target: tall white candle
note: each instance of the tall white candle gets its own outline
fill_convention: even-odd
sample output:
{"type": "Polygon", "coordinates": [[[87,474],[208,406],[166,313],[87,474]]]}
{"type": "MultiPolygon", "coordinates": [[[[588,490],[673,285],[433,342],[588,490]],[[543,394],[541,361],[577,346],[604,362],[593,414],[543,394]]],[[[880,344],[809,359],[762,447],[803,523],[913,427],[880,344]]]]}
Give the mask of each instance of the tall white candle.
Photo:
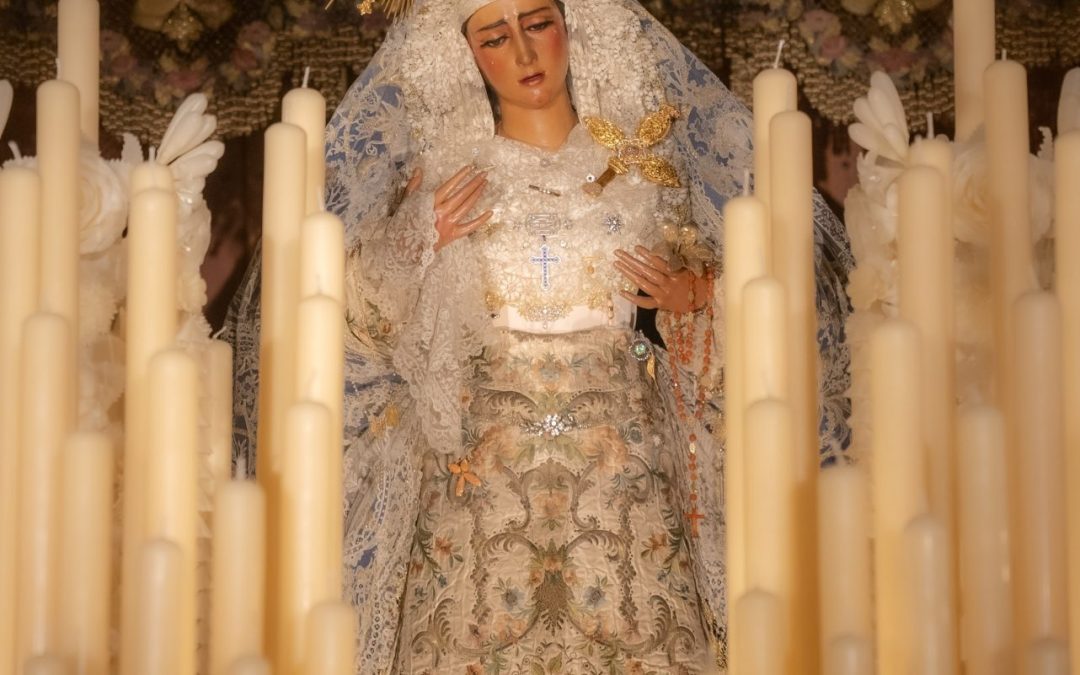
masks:
{"type": "Polygon", "coordinates": [[[183,666],[192,664],[185,656],[186,644],[177,639],[182,631],[183,600],[184,554],[180,547],[170,540],[154,538],[147,541],[141,548],[139,554],[138,574],[137,613],[138,620],[135,624],[133,671],[142,675],[190,675],[195,670],[182,670],[183,666]]]}
{"type": "Polygon", "coordinates": [[[1064,639],[1056,638],[1044,638],[1035,641],[1028,646],[1025,655],[1024,671],[1030,675],[1069,675],[1070,671],[1069,654],[1069,645],[1064,639]]]}
{"type": "Polygon", "coordinates": [[[28,659],[20,671],[22,675],[71,675],[72,672],[64,658],[57,654],[44,654],[28,659]]]}
{"type": "Polygon", "coordinates": [[[925,460],[921,442],[920,363],[918,331],[908,322],[898,319],[888,319],[879,326],[872,337],[871,416],[873,425],[871,470],[873,504],[877,654],[880,675],[906,675],[912,636],[905,630],[902,533],[908,522],[928,509],[925,481],[925,460]]]}
{"type": "MultiPolygon", "coordinates": [[[[743,287],[751,280],[767,273],[767,239],[768,223],[764,203],[753,197],[737,197],[724,204],[724,280],[726,317],[725,328],[725,396],[728,403],[725,416],[725,472],[724,476],[728,589],[733,597],[738,597],[745,589],[744,457],[743,422],[746,407],[743,389],[743,287]]],[[[729,629],[735,629],[729,616],[728,621],[729,629]]]]}
{"type": "Polygon", "coordinates": [[[60,587],[58,576],[60,533],[60,454],[65,441],[75,424],[74,396],[70,394],[72,362],[72,331],[68,320],[55,314],[36,313],[24,322],[20,365],[21,399],[18,506],[18,554],[16,600],[17,613],[16,663],[22,663],[32,655],[57,651],[59,647],[57,616],[60,587]]]}
{"type": "MultiPolygon", "coordinates": [[[[790,71],[777,67],[762,70],[754,79],[752,97],[754,161],[754,183],[755,195],[764,205],[767,212],[771,203],[771,196],[773,189],[771,181],[772,147],[770,126],[773,118],[778,114],[797,110],[798,99],[796,78],[790,71]]],[[[769,231],[766,235],[768,244],[769,231]]]]}
{"type": "Polygon", "coordinates": [[[956,467],[953,440],[952,412],[955,404],[955,343],[953,329],[952,276],[951,272],[954,244],[949,217],[947,178],[936,167],[915,166],[906,170],[899,179],[899,290],[900,316],[912,322],[920,334],[923,441],[927,449],[930,507],[947,531],[945,555],[949,569],[954,568],[952,546],[955,539],[954,490],[956,467]]]}
{"type": "MultiPolygon", "coordinates": [[[[79,167],[80,132],[79,127],[79,95],[76,87],[66,82],[51,80],[40,85],[37,90],[36,115],[38,172],[41,178],[41,218],[40,309],[66,318],[72,327],[74,338],[69,346],[72,353],[68,360],[77,364],[77,339],[79,291],[78,272],[80,234],[79,230],[80,202],[79,167]]],[[[73,383],[69,390],[73,406],[77,405],[78,371],[74,369],[68,374],[73,383]]]]}
{"type": "Polygon", "coordinates": [[[305,675],[352,675],[355,671],[354,665],[357,625],[356,610],[348,604],[340,601],[322,603],[312,608],[308,615],[305,664],[305,675]]]}
{"type": "Polygon", "coordinates": [[[319,294],[328,295],[344,305],[344,227],[342,222],[336,215],[323,211],[307,215],[301,226],[300,243],[300,265],[299,269],[300,289],[299,294],[301,298],[319,294]]]}
{"type": "Polygon", "coordinates": [[[790,652],[786,631],[777,631],[775,627],[782,622],[784,613],[782,603],[775,595],[760,589],[752,589],[746,593],[737,601],[734,612],[735,620],[739,625],[737,632],[740,641],[734,646],[742,672],[758,675],[780,675],[786,672],[786,657],[790,652]]]}
{"type": "Polygon", "coordinates": [[[827,644],[824,651],[824,664],[823,671],[829,675],[872,675],[874,663],[872,646],[869,638],[850,635],[843,635],[834,639],[827,644]]]}
{"type": "MultiPolygon", "coordinates": [[[[338,301],[326,295],[315,295],[303,299],[299,304],[297,350],[297,399],[304,399],[323,404],[331,414],[326,448],[319,452],[325,453],[327,478],[322,495],[327,500],[329,511],[326,540],[328,561],[342,561],[344,536],[343,479],[344,336],[345,332],[344,309],[338,301]]],[[[342,583],[340,564],[331,564],[326,571],[328,584],[340,594],[342,583]]]]}
{"type": "Polygon", "coordinates": [[[995,0],[953,0],[953,17],[956,129],[957,141],[967,141],[984,121],[983,72],[994,61],[995,37],[995,0]]]}
{"type": "Polygon", "coordinates": [[[789,390],[787,361],[789,356],[786,327],[788,318],[785,292],[783,286],[776,278],[767,276],[754,279],[745,285],[743,293],[743,343],[742,348],[744,375],[743,397],[745,407],[765,398],[780,398],[789,390]]]}
{"type": "Polygon", "coordinates": [[[60,66],[60,77],[78,88],[80,101],[79,114],[82,136],[95,147],[98,143],[99,103],[100,25],[100,10],[98,0],[60,0],[58,4],[58,59],[60,66]]]}
{"type": "MultiPolygon", "coordinates": [[[[1063,391],[1063,411],[1080,410],[1080,267],[1073,262],[1080,259],[1080,191],[1072,187],[1080,184],[1080,131],[1073,131],[1058,137],[1055,149],[1055,234],[1056,276],[1054,288],[1061,305],[1063,357],[1062,369],[1063,391]]],[[[1080,514],[1080,415],[1066,414],[1064,422],[1067,482],[1066,497],[1068,514],[1080,514]]],[[[1073,673],[1080,673],[1080,571],[1069,574],[1069,625],[1073,673]]],[[[1080,517],[1068,518],[1068,558],[1072,563],[1072,570],[1080,570],[1080,517]]]]}
{"type": "Polygon", "coordinates": [[[309,610],[320,602],[340,599],[340,588],[332,586],[331,568],[341,564],[340,560],[329,560],[330,545],[328,539],[331,521],[341,516],[339,510],[330,504],[326,494],[330,460],[327,454],[330,436],[331,414],[325,405],[303,400],[290,407],[286,420],[286,443],[282,468],[281,495],[281,533],[279,554],[281,565],[278,617],[279,621],[275,643],[277,650],[277,672],[296,673],[303,666],[305,623],[309,610]]]}
{"type": "Polygon", "coordinates": [[[1056,298],[1048,292],[1035,291],[1021,296],[1015,307],[1014,359],[1016,364],[1015,399],[1016,426],[1009,430],[1014,454],[1011,466],[1016,475],[1015,503],[1017,528],[1013,540],[1016,612],[1015,632],[1018,644],[1024,645],[1041,638],[1065,639],[1067,635],[1067,594],[1065,484],[1065,467],[1062,436],[1061,319],[1056,298]]]}
{"type": "Polygon", "coordinates": [[[304,86],[290,90],[282,99],[282,122],[294,125],[303,130],[305,135],[305,144],[306,184],[304,189],[305,213],[313,213],[320,210],[325,188],[325,146],[326,100],[317,90],[306,87],[306,75],[304,86]]]}
{"type": "MultiPolygon", "coordinates": [[[[18,494],[18,460],[20,407],[20,387],[19,378],[23,324],[38,308],[40,248],[40,181],[36,171],[14,167],[0,171],[0,288],[4,289],[0,296],[0,495],[18,494]]],[[[14,649],[16,617],[17,521],[17,499],[0,499],[0,675],[15,675],[14,649]]]]}
{"type": "MultiPolygon", "coordinates": [[[[820,617],[823,654],[828,654],[829,646],[846,636],[868,640],[872,635],[872,605],[869,480],[862,466],[833,466],[824,470],[819,478],[818,508],[820,617]]],[[[823,672],[833,672],[828,666],[823,672]]]]}
{"type": "Polygon", "coordinates": [[[122,583],[121,590],[121,672],[125,675],[139,675],[133,668],[139,552],[145,539],[145,481],[146,457],[150,449],[148,438],[148,374],[151,357],[173,344],[177,332],[176,249],[176,193],[158,188],[145,188],[134,195],[131,202],[127,239],[128,244],[127,305],[125,328],[125,430],[123,460],[122,583]]]}
{"type": "Polygon", "coordinates": [[[228,481],[231,475],[233,413],[233,354],[231,344],[220,340],[211,340],[207,346],[207,380],[206,384],[209,406],[208,415],[209,419],[210,469],[214,478],[215,487],[228,481]]]}
{"type": "Polygon", "coordinates": [[[61,552],[59,568],[60,608],[58,619],[61,652],[72,665],[75,675],[109,675],[109,635],[110,621],[114,464],[114,454],[110,439],[101,433],[75,433],[68,437],[62,456],[60,501],[62,505],[60,524],[61,552]]]}
{"type": "Polygon", "coordinates": [[[797,509],[802,518],[797,534],[795,554],[796,567],[803,575],[796,588],[792,613],[802,627],[792,646],[794,657],[810,675],[817,672],[820,662],[817,626],[816,477],[819,469],[818,408],[817,364],[819,359],[815,294],[812,137],[810,117],[800,112],[782,112],[773,117],[770,127],[770,200],[772,272],[784,285],[788,307],[788,393],[783,397],[792,407],[795,476],[798,483],[797,509]]]}
{"type": "MultiPolygon", "coordinates": [[[[296,351],[296,333],[299,296],[299,232],[305,212],[305,134],[298,126],[280,123],[270,126],[265,135],[261,301],[261,330],[260,337],[258,447],[256,474],[267,495],[267,630],[277,627],[278,541],[280,468],[284,442],[284,421],[288,408],[295,399],[296,351]]],[[[275,662],[275,670],[282,666],[275,662]]]]}
{"type": "Polygon", "coordinates": [[[145,478],[146,537],[167,539],[175,543],[181,552],[180,564],[175,581],[180,593],[175,619],[176,627],[172,639],[177,645],[179,673],[195,673],[196,637],[196,581],[198,512],[197,508],[199,443],[198,438],[199,418],[198,414],[199,370],[193,358],[180,349],[166,349],[151,358],[148,374],[148,448],[145,478]]]}
{"type": "Polygon", "coordinates": [[[264,641],[263,618],[265,603],[265,526],[266,508],[264,492],[255,482],[232,481],[220,484],[215,499],[213,543],[212,553],[210,675],[230,675],[230,666],[244,655],[261,653],[264,641]]]}
{"type": "Polygon", "coordinates": [[[1014,672],[1012,577],[1010,563],[1009,505],[1005,445],[1005,424],[1000,412],[989,406],[975,406],[964,411],[958,422],[958,465],[965,468],[958,476],[959,573],[962,653],[968,672],[989,675],[1008,675],[1014,672]]]}
{"type": "Polygon", "coordinates": [[[170,168],[152,160],[139,163],[132,171],[130,179],[130,190],[132,196],[144,190],[155,188],[171,192],[175,189],[175,181],[170,168]]]}
{"type": "Polygon", "coordinates": [[[230,665],[227,671],[227,675],[271,675],[270,663],[263,658],[258,656],[246,656],[233,661],[230,665]]]}
{"type": "MultiPolygon", "coordinates": [[[[1015,304],[1021,295],[1038,287],[1033,260],[1032,228],[1030,215],[1028,94],[1026,72],[1023,66],[1013,61],[1001,60],[992,64],[985,72],[986,153],[988,165],[987,200],[991,222],[990,239],[991,285],[995,323],[995,359],[997,363],[995,389],[1000,402],[1012,389],[1015,366],[1010,359],[1012,352],[1010,340],[1015,304]]],[[[1010,412],[1006,407],[1006,422],[1011,425],[1010,412]]]]}
{"type": "Polygon", "coordinates": [[[935,515],[921,515],[911,520],[903,532],[903,545],[905,560],[905,633],[911,636],[909,658],[910,672],[922,675],[946,675],[958,673],[958,668],[952,600],[953,594],[946,545],[947,532],[935,515]]]}

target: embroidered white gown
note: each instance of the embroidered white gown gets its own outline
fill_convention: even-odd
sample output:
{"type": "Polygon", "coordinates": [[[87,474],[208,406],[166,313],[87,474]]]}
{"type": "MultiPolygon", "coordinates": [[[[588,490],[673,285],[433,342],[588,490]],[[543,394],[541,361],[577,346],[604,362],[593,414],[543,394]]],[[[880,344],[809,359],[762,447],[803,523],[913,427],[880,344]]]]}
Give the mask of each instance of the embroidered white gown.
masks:
{"type": "Polygon", "coordinates": [[[475,163],[490,170],[486,203],[495,213],[490,226],[473,236],[494,331],[471,364],[461,390],[465,465],[435,449],[424,450],[420,511],[403,602],[395,670],[402,673],[715,673],[717,657],[703,627],[705,610],[698,596],[684,514],[686,450],[643,362],[630,355],[632,306],[618,297],[618,289],[631,288],[612,266],[614,249],[659,244],[662,219],[674,217],[661,189],[634,174],[616,179],[598,199],[586,196],[580,186],[604,169],[608,155],[579,124],[556,153],[497,137],[480,150],[475,163]]]}

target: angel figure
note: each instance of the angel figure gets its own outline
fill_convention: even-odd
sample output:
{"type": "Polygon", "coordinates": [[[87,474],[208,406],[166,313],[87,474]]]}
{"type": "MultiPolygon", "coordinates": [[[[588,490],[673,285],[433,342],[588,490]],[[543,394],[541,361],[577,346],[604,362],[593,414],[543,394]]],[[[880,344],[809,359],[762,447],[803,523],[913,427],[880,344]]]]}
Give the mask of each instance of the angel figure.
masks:
{"type": "MultiPolygon", "coordinates": [[[[357,673],[720,672],[725,668],[724,525],[722,483],[723,320],[721,254],[723,203],[739,193],[752,157],[750,116],[712,73],[634,0],[418,0],[402,12],[376,56],[335,112],[327,132],[327,208],[341,216],[348,230],[345,487],[345,595],[360,615],[357,673]],[[665,349],[634,329],[641,308],[655,309],[665,349]]],[[[816,219],[823,386],[823,457],[834,457],[845,444],[846,357],[840,336],[847,305],[842,289],[849,258],[842,229],[819,199],[816,219]]],[[[254,450],[257,284],[254,276],[234,303],[233,329],[238,345],[237,420],[240,446],[254,450]]]]}

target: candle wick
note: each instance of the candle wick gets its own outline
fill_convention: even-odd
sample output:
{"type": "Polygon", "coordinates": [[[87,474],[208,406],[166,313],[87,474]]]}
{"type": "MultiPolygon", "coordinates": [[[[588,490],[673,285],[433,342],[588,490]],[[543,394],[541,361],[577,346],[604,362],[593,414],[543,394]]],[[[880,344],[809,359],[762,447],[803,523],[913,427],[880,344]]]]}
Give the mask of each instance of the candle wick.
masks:
{"type": "Polygon", "coordinates": [[[932,112],[927,112],[928,134],[928,140],[933,140],[935,136],[934,116],[932,112]]]}
{"type": "Polygon", "coordinates": [[[324,11],[329,10],[332,5],[334,4],[335,0],[327,0],[327,1],[324,6],[324,11]]]}
{"type": "Polygon", "coordinates": [[[15,141],[9,141],[8,145],[12,152],[15,159],[20,161],[22,158],[21,152],[18,145],[15,141]]]}
{"type": "Polygon", "coordinates": [[[310,72],[310,66],[305,67],[302,84],[302,88],[308,88],[308,84],[310,72]]]}
{"type": "Polygon", "coordinates": [[[750,188],[751,174],[750,169],[746,168],[744,172],[743,197],[750,197],[750,188]]]}
{"type": "Polygon", "coordinates": [[[774,70],[775,69],[780,67],[783,50],[786,43],[786,39],[781,39],[779,42],[776,55],[773,66],[774,70]]]}

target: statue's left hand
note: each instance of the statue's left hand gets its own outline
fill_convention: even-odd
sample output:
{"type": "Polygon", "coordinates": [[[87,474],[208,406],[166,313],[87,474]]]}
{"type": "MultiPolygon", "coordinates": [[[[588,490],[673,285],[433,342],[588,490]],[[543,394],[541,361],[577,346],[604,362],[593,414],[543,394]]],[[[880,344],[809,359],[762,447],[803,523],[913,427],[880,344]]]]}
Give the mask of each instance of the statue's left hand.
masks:
{"type": "Polygon", "coordinates": [[[639,296],[623,290],[621,295],[637,306],[646,309],[659,309],[682,313],[694,311],[702,308],[709,298],[706,279],[699,277],[687,268],[673,271],[667,260],[642,246],[635,246],[636,256],[620,249],[615,251],[616,259],[614,267],[637,287],[646,292],[648,296],[639,296]]]}

